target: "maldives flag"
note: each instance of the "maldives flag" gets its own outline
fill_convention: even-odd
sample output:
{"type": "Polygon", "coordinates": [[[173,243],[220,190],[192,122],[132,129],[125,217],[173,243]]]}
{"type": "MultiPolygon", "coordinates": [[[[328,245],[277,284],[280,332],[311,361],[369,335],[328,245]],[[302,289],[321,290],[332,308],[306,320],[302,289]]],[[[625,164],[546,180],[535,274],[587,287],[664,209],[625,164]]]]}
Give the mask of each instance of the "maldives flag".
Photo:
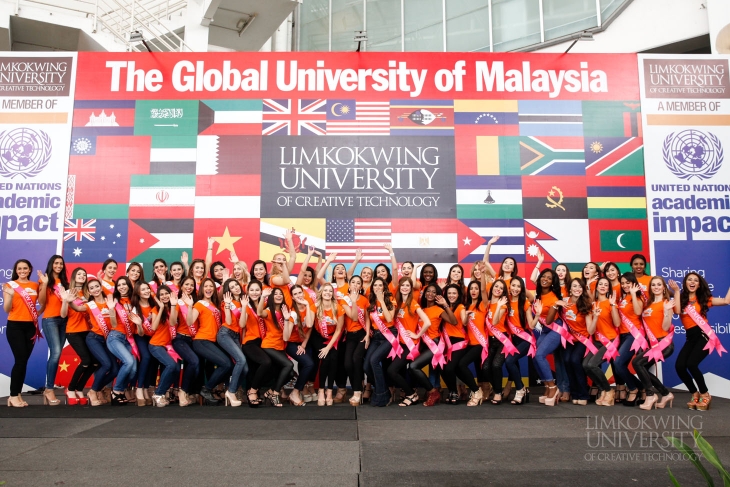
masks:
{"type": "Polygon", "coordinates": [[[626,219],[617,219],[615,220],[589,220],[591,257],[594,261],[601,262],[610,261],[618,263],[628,263],[634,253],[649,254],[649,243],[647,223],[645,219],[630,220],[626,219]]]}

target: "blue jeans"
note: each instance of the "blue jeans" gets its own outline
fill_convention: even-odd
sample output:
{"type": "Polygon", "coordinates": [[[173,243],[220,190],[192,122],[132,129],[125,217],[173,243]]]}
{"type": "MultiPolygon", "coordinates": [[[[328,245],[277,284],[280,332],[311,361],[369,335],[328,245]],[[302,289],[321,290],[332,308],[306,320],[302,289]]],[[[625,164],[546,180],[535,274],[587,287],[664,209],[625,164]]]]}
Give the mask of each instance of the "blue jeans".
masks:
{"type": "Polygon", "coordinates": [[[119,369],[116,358],[109,351],[104,337],[93,332],[89,332],[86,337],[86,344],[89,350],[99,363],[99,367],[94,373],[94,380],[92,386],[92,390],[96,391],[100,391],[105,385],[110,383],[118,375],[119,369]]]}
{"type": "Polygon", "coordinates": [[[616,385],[625,384],[629,390],[633,390],[642,389],[642,383],[629,371],[629,364],[635,356],[635,352],[631,351],[634,342],[634,338],[630,333],[620,334],[619,356],[613,360],[613,369],[616,385]]]}
{"type": "Polygon", "coordinates": [[[555,351],[559,347],[561,346],[561,338],[559,334],[551,330],[547,327],[543,326],[542,331],[537,341],[537,346],[536,355],[533,360],[533,363],[539,377],[543,382],[548,381],[553,381],[553,375],[548,361],[547,356],[555,351]]]}
{"type": "Polygon", "coordinates": [[[519,359],[526,356],[530,347],[530,343],[514,335],[512,339],[513,344],[517,349],[519,353],[507,356],[505,360],[505,365],[507,369],[509,380],[515,382],[515,389],[520,390],[524,388],[519,363],[519,359]]]}
{"type": "MultiPolygon", "coordinates": [[[[580,400],[589,400],[589,392],[586,375],[582,363],[585,354],[586,346],[577,341],[573,344],[568,344],[568,347],[563,352],[566,371],[570,384],[570,391],[573,399],[580,400]]],[[[560,392],[564,391],[561,387],[560,392]]]]}
{"type": "Polygon", "coordinates": [[[182,335],[177,335],[172,342],[173,348],[183,360],[183,375],[180,388],[188,394],[194,393],[191,389],[194,380],[198,377],[200,369],[200,362],[197,354],[193,351],[192,344],[192,338],[182,335]]]}
{"type": "Polygon", "coordinates": [[[312,350],[309,346],[305,348],[305,354],[297,355],[297,351],[300,343],[288,342],[286,346],[286,352],[298,365],[298,377],[294,387],[301,392],[304,389],[305,385],[315,366],[315,363],[312,354],[312,350]]]}
{"type": "MultiPolygon", "coordinates": [[[[136,386],[140,388],[146,388],[150,386],[147,376],[148,370],[149,369],[152,357],[149,350],[149,344],[151,337],[147,336],[140,336],[135,334],[133,337],[139,351],[140,359],[137,369],[136,378],[136,386]]],[[[135,377],[133,375],[130,379],[134,384],[135,377]]]]}
{"type": "Polygon", "coordinates": [[[193,349],[199,356],[212,363],[216,366],[215,369],[208,379],[206,386],[209,389],[213,389],[214,387],[228,379],[233,369],[233,364],[228,356],[215,342],[201,339],[202,340],[193,340],[193,349]]]}
{"type": "Polygon", "coordinates": [[[225,327],[221,327],[217,334],[217,344],[232,357],[235,363],[232,370],[228,391],[235,394],[238,388],[241,378],[247,376],[249,368],[245,357],[242,351],[241,346],[240,334],[233,331],[225,327]]]}
{"type": "Polygon", "coordinates": [[[166,348],[162,346],[150,345],[149,350],[151,355],[158,360],[163,367],[158,386],[155,392],[156,395],[161,395],[165,394],[179,376],[180,370],[179,366],[175,360],[168,353],[166,348]]]}
{"type": "MultiPolygon", "coordinates": [[[[562,392],[571,392],[569,377],[567,372],[565,363],[566,349],[561,345],[553,353],[554,358],[556,382],[558,389],[562,392]]],[[[567,347],[571,345],[566,342],[567,347]]]]}
{"type": "Polygon", "coordinates": [[[46,388],[53,389],[56,376],[61,353],[66,340],[66,328],[67,318],[56,317],[42,318],[42,330],[49,347],[49,355],[47,364],[46,379],[46,388]]]}
{"type": "Polygon", "coordinates": [[[117,331],[111,331],[107,338],[107,347],[114,356],[121,361],[122,364],[117,375],[117,379],[114,384],[113,390],[118,393],[124,391],[127,385],[135,376],[137,372],[137,362],[132,353],[132,348],[127,339],[126,335],[117,331]]]}
{"type": "MultiPolygon", "coordinates": [[[[391,351],[392,346],[379,331],[375,331],[365,355],[365,371],[368,376],[372,378],[375,384],[375,390],[377,394],[384,394],[387,390],[385,375],[383,371],[381,363],[391,351]]],[[[392,333],[395,330],[391,329],[392,333]]]]}

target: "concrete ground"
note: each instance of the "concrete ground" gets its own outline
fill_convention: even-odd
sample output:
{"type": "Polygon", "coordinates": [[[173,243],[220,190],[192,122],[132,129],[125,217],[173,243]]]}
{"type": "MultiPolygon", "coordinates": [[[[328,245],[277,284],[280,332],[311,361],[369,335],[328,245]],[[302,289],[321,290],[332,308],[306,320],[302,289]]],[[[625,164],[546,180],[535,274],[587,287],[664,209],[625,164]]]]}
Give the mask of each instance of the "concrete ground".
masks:
{"type": "MultiPolygon", "coordinates": [[[[161,486],[202,485],[289,486],[416,486],[523,485],[658,486],[671,485],[666,467],[670,467],[682,486],[705,485],[695,468],[662,438],[673,434],[692,444],[691,433],[696,427],[713,446],[725,465],[730,465],[730,400],[714,399],[710,412],[692,411],[684,408],[690,394],[675,391],[674,409],[647,411],[618,405],[613,408],[564,404],[552,408],[537,403],[537,394],[524,406],[483,404],[480,408],[448,405],[375,408],[367,405],[354,408],[348,405],[271,408],[178,406],[163,408],[41,406],[41,396],[23,396],[32,406],[20,409],[0,407],[0,479],[8,486],[92,486],[148,485],[161,486]]],[[[705,461],[718,486],[723,484],[715,470],[705,461]]]]}

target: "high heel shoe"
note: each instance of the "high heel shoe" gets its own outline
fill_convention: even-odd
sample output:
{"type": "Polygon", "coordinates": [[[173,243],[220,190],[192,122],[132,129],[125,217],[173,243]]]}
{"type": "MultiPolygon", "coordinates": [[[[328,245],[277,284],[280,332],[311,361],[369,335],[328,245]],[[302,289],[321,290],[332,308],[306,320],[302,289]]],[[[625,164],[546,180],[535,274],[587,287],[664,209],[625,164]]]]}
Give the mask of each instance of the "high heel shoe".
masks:
{"type": "Polygon", "coordinates": [[[183,390],[179,388],[178,395],[178,402],[180,407],[186,407],[192,404],[192,400],[191,400],[189,395],[183,390]]]}
{"type": "Polygon", "coordinates": [[[220,402],[212,393],[207,387],[203,386],[200,391],[200,395],[203,399],[205,405],[214,405],[216,406],[220,404],[220,402]]]}
{"type": "Polygon", "coordinates": [[[103,390],[97,392],[97,397],[99,401],[103,404],[109,404],[111,401],[111,390],[109,387],[105,387],[101,389],[103,390]]]}
{"type": "Polygon", "coordinates": [[[699,400],[698,400],[696,409],[698,410],[705,411],[709,410],[711,401],[712,399],[708,391],[707,393],[701,394],[699,400]]]}
{"type": "Polygon", "coordinates": [[[611,407],[615,405],[615,391],[616,390],[612,389],[609,391],[607,391],[605,396],[601,405],[609,407],[611,407]]]}
{"type": "Polygon", "coordinates": [[[414,392],[413,394],[404,398],[399,404],[399,406],[403,407],[407,407],[413,405],[417,403],[419,399],[417,392],[414,392]]]}
{"type": "Polygon", "coordinates": [[[23,406],[23,407],[27,407],[29,404],[25,401],[23,399],[21,393],[19,393],[17,397],[23,406]]]}
{"type": "Polygon", "coordinates": [[[513,399],[510,404],[517,405],[521,405],[525,403],[529,402],[529,391],[524,387],[516,391],[513,399]]]}
{"type": "Polygon", "coordinates": [[[637,390],[629,390],[628,389],[626,398],[622,401],[624,406],[629,407],[634,407],[636,404],[639,392],[637,388],[637,390]]]}
{"type": "Polygon", "coordinates": [[[250,408],[257,408],[261,404],[261,400],[258,396],[258,391],[253,389],[248,389],[247,394],[248,404],[250,408]]]}
{"type": "Polygon", "coordinates": [[[309,382],[305,385],[302,396],[305,403],[312,402],[316,400],[316,394],[313,387],[313,383],[309,382]]]}
{"type": "Polygon", "coordinates": [[[627,395],[627,390],[625,385],[619,385],[616,387],[615,394],[615,403],[623,402],[626,399],[627,395]]]}
{"type": "Polygon", "coordinates": [[[333,400],[334,403],[340,403],[344,402],[345,398],[346,398],[347,390],[345,387],[341,387],[343,388],[338,388],[337,392],[333,400]]]}
{"type": "Polygon", "coordinates": [[[22,408],[27,406],[24,406],[22,401],[17,397],[19,396],[10,396],[9,398],[8,396],[7,406],[9,407],[22,408]]]}
{"type": "Polygon", "coordinates": [[[696,392],[692,394],[692,398],[687,404],[688,408],[693,410],[697,410],[697,405],[700,399],[700,395],[699,392],[696,392]]]}
{"type": "Polygon", "coordinates": [[[460,400],[460,396],[458,392],[450,392],[447,400],[447,404],[455,405],[458,404],[459,400],[460,400]]]}
{"type": "Polygon", "coordinates": [[[361,405],[362,403],[362,392],[360,391],[355,391],[352,396],[349,400],[350,405],[355,407],[361,405]]]}
{"type": "Polygon", "coordinates": [[[362,401],[365,402],[369,402],[372,395],[372,385],[370,384],[366,384],[362,395],[362,401]]]}
{"type": "Polygon", "coordinates": [[[607,392],[605,391],[600,391],[600,393],[597,397],[595,401],[595,404],[598,406],[603,406],[604,404],[603,402],[606,396],[607,392]]]}
{"type": "Polygon", "coordinates": [[[427,397],[423,404],[425,407],[429,407],[434,406],[439,403],[441,399],[441,394],[435,387],[428,392],[427,397]]]}
{"type": "Polygon", "coordinates": [[[280,401],[280,395],[277,393],[271,390],[269,390],[264,396],[270,403],[272,407],[283,407],[283,405],[280,401]]]}
{"type": "Polygon", "coordinates": [[[503,386],[502,397],[503,401],[507,401],[511,392],[511,388],[512,382],[511,380],[507,380],[507,381],[504,387],[503,386]]]}
{"type": "Polygon", "coordinates": [[[236,395],[227,390],[225,393],[225,406],[237,407],[241,406],[242,402],[236,398],[236,395]]]}
{"type": "Polygon", "coordinates": [[[558,386],[548,386],[549,391],[550,390],[556,390],[556,391],[551,398],[547,396],[546,395],[544,404],[547,406],[554,406],[558,403],[559,399],[560,392],[557,387],[558,386]]]}
{"type": "Polygon", "coordinates": [[[98,397],[102,394],[99,392],[97,392],[91,389],[90,389],[87,394],[90,405],[93,407],[102,405],[104,403],[98,397]]]}
{"type": "Polygon", "coordinates": [[[167,399],[164,395],[158,395],[154,394],[151,398],[155,407],[165,407],[169,405],[169,401],[167,399]]]}
{"type": "Polygon", "coordinates": [[[319,389],[318,394],[317,405],[320,406],[325,406],[325,396],[324,389],[319,389]]]}
{"type": "Polygon", "coordinates": [[[642,410],[650,410],[654,408],[658,401],[657,395],[655,393],[654,395],[648,396],[647,397],[643,404],[639,405],[642,410]]]}
{"type": "Polygon", "coordinates": [[[672,408],[673,398],[674,400],[674,396],[670,391],[670,393],[662,397],[662,399],[657,403],[656,407],[657,409],[661,409],[665,408],[666,404],[669,403],[669,408],[672,408]]]}
{"type": "Polygon", "coordinates": [[[61,401],[57,399],[54,392],[52,388],[46,388],[43,392],[43,401],[44,405],[55,406],[60,405],[61,401]]]}
{"type": "Polygon", "coordinates": [[[297,407],[302,407],[306,405],[305,401],[302,399],[301,394],[297,389],[293,389],[288,398],[291,405],[297,407]]]}
{"type": "Polygon", "coordinates": [[[594,402],[599,399],[600,393],[599,388],[596,386],[591,386],[589,390],[589,401],[594,402]]]}
{"type": "Polygon", "coordinates": [[[559,397],[559,402],[570,402],[571,400],[571,396],[569,392],[565,391],[563,393],[562,391],[560,398],[559,397]]]}
{"type": "Polygon", "coordinates": [[[483,389],[479,389],[475,392],[470,392],[470,397],[467,403],[467,406],[472,407],[481,405],[483,401],[484,397],[482,390],[483,389]]]}
{"type": "Polygon", "coordinates": [[[574,400],[574,402],[573,403],[577,405],[586,406],[588,402],[587,400],[583,399],[581,400],[574,400]]]}
{"type": "Polygon", "coordinates": [[[143,407],[147,405],[146,400],[144,396],[143,389],[138,387],[135,392],[136,394],[136,405],[139,407],[143,407]]]}
{"type": "Polygon", "coordinates": [[[112,391],[111,404],[113,406],[123,406],[128,404],[127,399],[124,393],[125,392],[118,392],[112,391]]]}
{"type": "Polygon", "coordinates": [[[77,399],[79,405],[83,406],[87,406],[89,402],[87,397],[83,396],[83,391],[75,391],[75,396],[77,399]]]}
{"type": "Polygon", "coordinates": [[[500,405],[502,402],[503,398],[503,394],[497,393],[496,392],[491,400],[490,399],[491,404],[496,405],[500,405]]]}
{"type": "Polygon", "coordinates": [[[326,401],[325,399],[326,406],[332,406],[333,404],[332,389],[327,389],[326,392],[326,401]]]}
{"type": "MultiPolygon", "coordinates": [[[[68,389],[66,393],[67,399],[67,405],[71,406],[75,406],[79,403],[79,399],[77,397],[75,392],[73,391],[68,391],[68,389]]],[[[45,403],[45,399],[44,397],[44,401],[45,403]]]]}

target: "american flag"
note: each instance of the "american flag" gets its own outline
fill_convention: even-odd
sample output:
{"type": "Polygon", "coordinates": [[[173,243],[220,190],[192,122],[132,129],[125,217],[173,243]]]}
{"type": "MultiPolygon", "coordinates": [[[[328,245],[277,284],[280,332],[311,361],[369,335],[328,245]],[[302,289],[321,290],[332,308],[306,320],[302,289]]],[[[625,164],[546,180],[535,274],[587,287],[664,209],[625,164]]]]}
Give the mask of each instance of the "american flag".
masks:
{"type": "Polygon", "coordinates": [[[357,101],[353,100],[327,100],[327,135],[390,135],[390,102],[357,101]]]}
{"type": "Polygon", "coordinates": [[[65,219],[64,232],[64,241],[74,239],[74,241],[82,241],[84,238],[91,241],[95,241],[96,219],[82,220],[84,219],[65,219]]]}
{"type": "Polygon", "coordinates": [[[323,99],[312,100],[302,99],[263,99],[262,126],[262,135],[326,135],[326,111],[327,101],[323,99]]]}
{"type": "Polygon", "coordinates": [[[389,261],[389,252],[383,245],[391,243],[391,223],[387,221],[379,221],[355,219],[326,219],[326,249],[328,253],[337,252],[337,261],[350,261],[354,259],[357,248],[362,249],[363,255],[361,262],[371,262],[376,263],[389,261]]]}

